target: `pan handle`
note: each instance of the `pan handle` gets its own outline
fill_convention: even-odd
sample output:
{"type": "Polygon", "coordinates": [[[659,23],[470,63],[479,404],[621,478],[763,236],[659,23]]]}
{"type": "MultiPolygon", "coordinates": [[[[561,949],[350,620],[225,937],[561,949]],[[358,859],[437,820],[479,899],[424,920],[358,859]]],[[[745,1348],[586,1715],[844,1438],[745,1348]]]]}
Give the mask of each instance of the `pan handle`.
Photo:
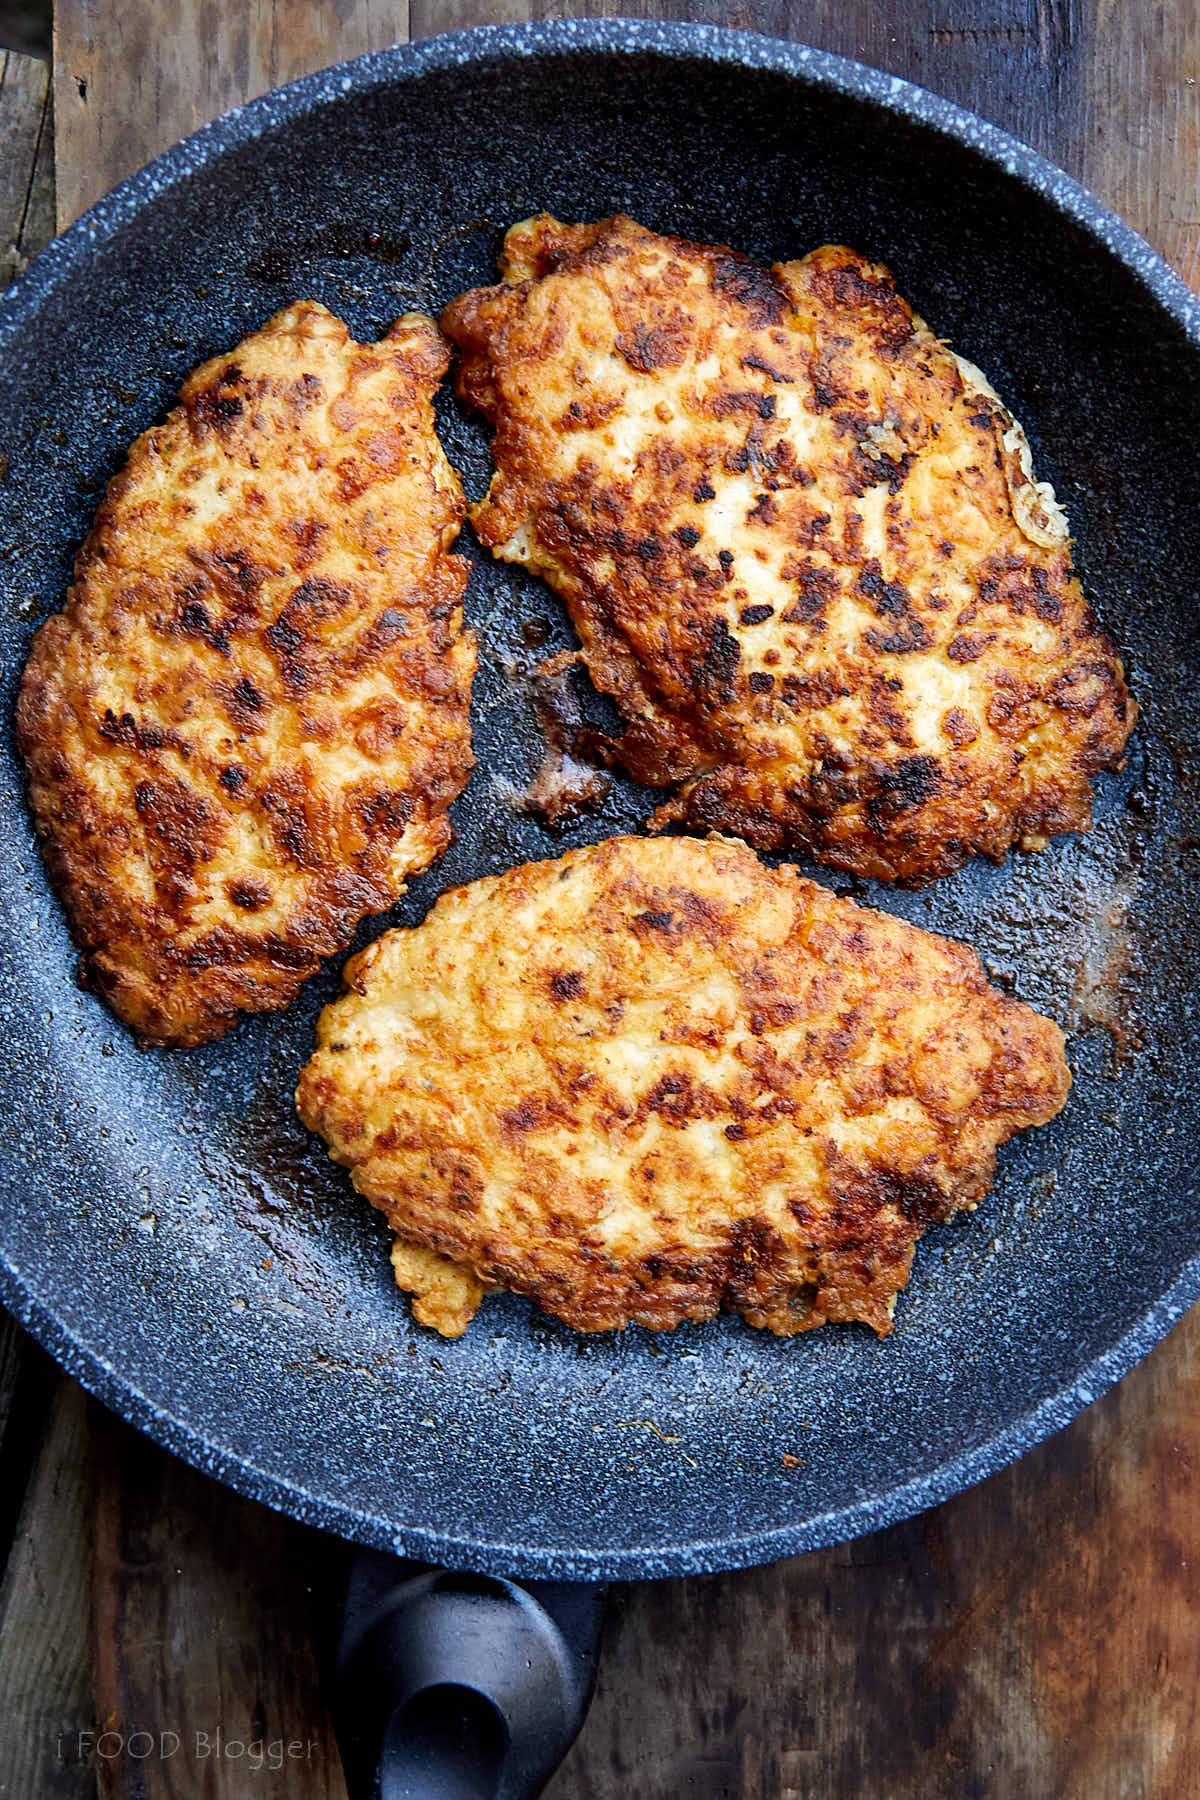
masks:
{"type": "Polygon", "coordinates": [[[435,1569],[361,1551],[350,1574],[332,1710],[351,1800],[536,1800],[578,1733],[591,1698],[605,1594],[602,1587],[560,1583],[527,1583],[435,1569]]]}

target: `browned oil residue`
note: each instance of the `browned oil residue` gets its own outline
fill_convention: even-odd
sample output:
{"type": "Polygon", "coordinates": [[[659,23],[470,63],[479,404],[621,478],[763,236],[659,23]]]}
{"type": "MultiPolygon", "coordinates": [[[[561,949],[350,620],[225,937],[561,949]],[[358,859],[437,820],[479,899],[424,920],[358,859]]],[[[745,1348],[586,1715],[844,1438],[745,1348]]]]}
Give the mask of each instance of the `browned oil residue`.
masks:
{"type": "Polygon", "coordinates": [[[600,806],[610,790],[610,776],[578,755],[581,719],[577,701],[569,685],[570,669],[579,659],[578,652],[563,651],[530,668],[511,663],[504,670],[511,685],[527,693],[532,703],[544,743],[543,755],[531,780],[522,789],[502,777],[493,777],[494,784],[507,804],[523,815],[541,817],[553,831],[572,823],[582,811],[600,806]]]}
{"type": "Polygon", "coordinates": [[[1107,1031],[1112,1041],[1114,1060],[1120,1065],[1141,1050],[1144,1041],[1136,1019],[1136,1003],[1140,984],[1141,956],[1133,910],[1139,883],[1137,874],[1131,871],[1118,876],[1090,920],[1072,992],[1071,1013],[1075,1028],[1098,1026],[1107,1031]]]}
{"type": "Polygon", "coordinates": [[[345,1299],[344,1286],[331,1281],[322,1266],[309,1252],[299,1237],[289,1226],[284,1208],[269,1195],[259,1183],[251,1182],[251,1194],[243,1194],[231,1185],[229,1192],[231,1209],[239,1224],[251,1231],[272,1251],[288,1278],[299,1291],[318,1304],[332,1317],[341,1311],[345,1299]]]}
{"type": "MultiPolygon", "coordinates": [[[[250,1159],[239,1153],[238,1137],[231,1131],[229,1144],[218,1146],[202,1142],[199,1154],[203,1171],[217,1193],[224,1198],[238,1224],[255,1235],[275,1259],[290,1282],[331,1317],[338,1316],[345,1302],[344,1284],[332,1278],[322,1263],[307,1247],[302,1230],[292,1222],[284,1193],[286,1180],[272,1180],[268,1171],[248,1166],[250,1159]]],[[[269,1124],[269,1107],[262,1097],[248,1108],[245,1124],[253,1143],[257,1135],[257,1153],[270,1161],[273,1151],[286,1170],[295,1163],[295,1149],[280,1140],[277,1126],[269,1124]]]]}

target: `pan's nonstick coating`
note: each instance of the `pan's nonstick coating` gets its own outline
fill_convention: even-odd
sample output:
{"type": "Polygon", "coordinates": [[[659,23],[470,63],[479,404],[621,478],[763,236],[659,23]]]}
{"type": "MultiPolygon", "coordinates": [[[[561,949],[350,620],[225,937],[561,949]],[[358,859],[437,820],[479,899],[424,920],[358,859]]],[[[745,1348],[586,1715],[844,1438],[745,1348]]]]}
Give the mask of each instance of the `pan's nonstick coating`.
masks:
{"type": "MultiPolygon", "coordinates": [[[[0,619],[7,718],[32,628],[59,601],[100,492],[132,438],[168,408],[184,373],[299,295],[323,300],[362,338],[491,276],[503,228],[538,207],[578,220],[626,209],[648,225],[781,258],[839,239],[891,264],[905,296],[989,376],[1029,429],[1039,472],[1053,479],[1075,527],[1083,580],[1126,650],[1143,717],[1125,774],[1100,782],[1095,832],[999,868],[977,864],[923,894],[834,881],[833,886],[977,945],[996,978],[1069,1026],[1077,1089],[1062,1118],[1004,1153],[997,1188],[975,1216],[926,1238],[890,1341],[850,1327],[783,1342],[730,1319],[669,1334],[578,1337],[509,1296],[491,1299],[466,1337],[448,1343],[414,1326],[389,1277],[385,1228],[296,1122],[291,1092],[337,968],[311,983],[297,1007],[196,1053],[141,1053],[99,1004],[75,991],[67,930],[38,863],[10,730],[0,765],[0,1075],[3,1292],[10,1305],[89,1387],[173,1449],[259,1498],[363,1541],[508,1573],[658,1575],[768,1559],[876,1527],[962,1487],[1063,1423],[1149,1347],[1200,1289],[1194,1005],[1200,827],[1197,804],[1200,326],[1184,290],[1133,236],[1033,155],[934,97],[812,51],[699,28],[569,23],[481,33],[363,60],[255,104],[178,147],[95,209],[39,261],[1,308],[0,619]]],[[[467,607],[482,640],[474,719],[479,770],[455,810],[459,841],[394,915],[413,923],[445,886],[640,824],[649,799],[626,781],[557,838],[511,805],[542,746],[524,666],[571,640],[552,594],[476,555],[467,607]]],[[[484,433],[444,402],[445,445],[477,494],[489,472],[484,433]]]]}

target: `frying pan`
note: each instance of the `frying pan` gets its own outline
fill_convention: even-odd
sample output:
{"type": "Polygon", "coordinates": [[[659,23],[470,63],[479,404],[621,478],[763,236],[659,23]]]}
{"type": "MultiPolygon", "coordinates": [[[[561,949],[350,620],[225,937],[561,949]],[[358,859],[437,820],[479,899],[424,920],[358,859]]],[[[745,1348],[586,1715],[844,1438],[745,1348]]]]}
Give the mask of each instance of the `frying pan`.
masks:
{"type": "MultiPolygon", "coordinates": [[[[1085,585],[1125,651],[1143,717],[1123,773],[1098,781],[1094,831],[912,893],[834,877],[840,891],[976,945],[996,980],[1068,1026],[1076,1087],[1062,1117],[1003,1152],[996,1189],[973,1217],[927,1236],[888,1342],[848,1326],[782,1341],[734,1320],[581,1338],[511,1295],[492,1298],[464,1338],[448,1343],[415,1326],[389,1278],[385,1227],[297,1123],[291,1093],[338,968],[316,977],[286,1017],[253,1019],[222,1043],[186,1053],[141,1053],[98,1003],[75,990],[72,945],[38,860],[10,731],[0,756],[0,1185],[0,1293],[17,1316],[85,1386],[167,1447],[247,1494],[369,1547],[492,1576],[583,1581],[674,1574],[770,1560],[872,1530],[945,1498],[1058,1429],[1148,1350],[1200,1292],[1200,1215],[1195,1204],[1198,722],[1200,309],[1149,248],[1066,177],[986,124],[907,84],[802,47],[696,26],[569,22],[467,33],[361,59],[267,96],[183,142],[108,196],[45,253],[0,306],[0,629],[6,718],[34,624],[59,603],[100,493],[134,435],[163,415],[190,367],[231,345],[291,297],[314,295],[369,338],[412,305],[430,309],[492,274],[503,228],[541,207],[574,221],[625,209],[650,226],[780,259],[839,240],[889,263],[916,309],[986,372],[1030,432],[1036,464],[1068,507],[1085,585]]],[[[535,581],[483,557],[465,534],[474,565],[467,605],[482,651],[473,715],[478,772],[454,810],[458,841],[386,922],[416,923],[445,887],[641,824],[651,797],[626,780],[556,835],[511,804],[544,752],[529,666],[572,641],[560,605],[535,581]]],[[[439,417],[447,450],[474,496],[489,473],[485,434],[446,397],[439,417]]],[[[595,695],[580,691],[583,712],[611,725],[595,695]]]]}

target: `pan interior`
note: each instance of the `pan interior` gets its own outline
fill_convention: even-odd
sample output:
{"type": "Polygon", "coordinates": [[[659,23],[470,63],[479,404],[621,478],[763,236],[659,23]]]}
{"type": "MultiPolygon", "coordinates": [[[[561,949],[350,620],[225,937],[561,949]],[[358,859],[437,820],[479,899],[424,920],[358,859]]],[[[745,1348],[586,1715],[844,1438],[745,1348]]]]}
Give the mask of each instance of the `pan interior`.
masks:
{"type": "MultiPolygon", "coordinates": [[[[1098,1359],[1128,1362],[1167,1322],[1143,1322],[1200,1252],[1191,1155],[1197,1122],[1192,991],[1196,988],[1198,503],[1193,424],[1200,410],[1200,355],[1132,267],[1042,195],[953,136],[812,77],[651,47],[563,49],[548,30],[520,57],[475,53],[414,75],[404,52],[345,84],[211,138],[184,175],[118,222],[84,222],[91,250],[71,279],[33,274],[9,319],[0,441],[0,605],[6,718],[34,625],[58,605],[102,488],[134,435],[164,414],[188,368],[228,347],[289,299],[313,295],[368,338],[410,306],[434,311],[465,286],[489,280],[504,227],[542,207],[572,221],[626,210],[651,227],[736,245],[767,261],[842,240],[891,265],[912,304],[988,376],[1030,431],[1036,463],[1069,510],[1084,585],[1124,648],[1143,716],[1125,772],[1098,783],[1095,831],[998,869],[978,863],[919,895],[833,878],[831,886],[977,946],[995,978],[1067,1026],[1077,1088],[1062,1118],[1003,1152],[997,1187],[975,1215],[925,1239],[889,1342],[848,1327],[781,1342],[732,1318],[671,1333],[579,1337],[509,1296],[490,1299],[464,1339],[447,1343],[414,1326],[389,1277],[384,1226],[297,1124],[291,1097],[319,1009],[339,987],[331,966],[285,1017],[252,1021],[220,1045],[176,1055],[139,1052],[105,1011],[73,987],[73,950],[35,851],[10,729],[0,764],[3,1252],[10,1300],[83,1379],[178,1450],[274,1503],[358,1537],[505,1571],[648,1574],[763,1559],[862,1530],[942,1495],[1082,1406],[1098,1359]]],[[[474,564],[467,604],[482,650],[473,716],[478,770],[454,811],[458,842],[384,923],[418,921],[443,888],[641,824],[651,797],[618,778],[604,807],[555,834],[510,804],[543,753],[527,669],[573,638],[549,590],[483,557],[466,534],[474,564]]],[[[489,472],[485,433],[447,398],[440,413],[447,451],[477,495],[489,472]]]]}

